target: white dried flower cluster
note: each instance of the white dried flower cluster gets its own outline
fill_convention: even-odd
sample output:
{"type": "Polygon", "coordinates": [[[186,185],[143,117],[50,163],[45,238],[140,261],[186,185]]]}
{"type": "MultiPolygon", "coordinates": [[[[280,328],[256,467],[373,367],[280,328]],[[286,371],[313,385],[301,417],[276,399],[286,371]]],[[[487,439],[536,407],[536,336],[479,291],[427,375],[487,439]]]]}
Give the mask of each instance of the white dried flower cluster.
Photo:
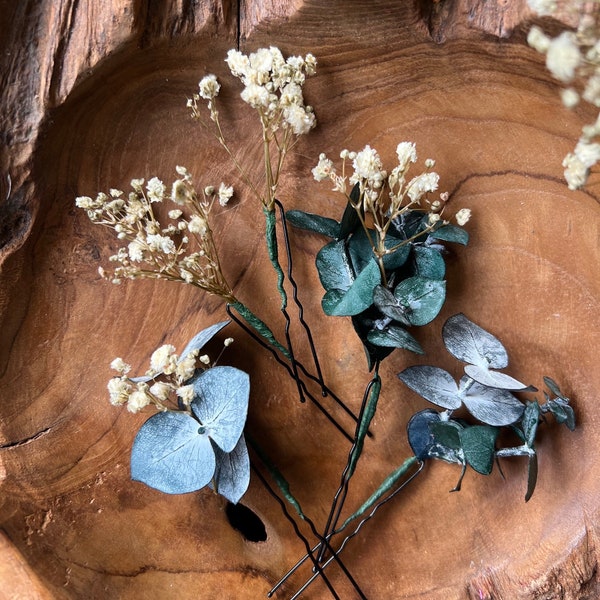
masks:
{"type": "MultiPolygon", "coordinates": [[[[568,108],[576,107],[582,99],[600,109],[600,27],[597,10],[590,13],[589,4],[581,0],[572,0],[565,9],[571,11],[579,21],[576,31],[565,31],[553,38],[547,35],[536,25],[531,28],[528,35],[528,43],[539,52],[546,55],[546,65],[551,74],[562,83],[568,85],[560,94],[563,104],[568,108]]],[[[586,184],[591,169],[600,159],[600,147],[596,141],[600,135],[600,114],[597,121],[582,128],[582,134],[574,150],[566,156],[563,162],[565,178],[570,189],[579,189],[586,184]]],[[[550,0],[528,0],[530,8],[540,15],[553,15],[557,10],[557,2],[550,0]]]]}
{"type": "Polygon", "coordinates": [[[195,349],[182,356],[176,354],[175,347],[169,344],[162,345],[153,352],[150,359],[150,366],[143,377],[129,378],[128,374],[132,367],[121,358],[115,358],[109,366],[120,375],[111,379],[107,385],[110,403],[116,406],[126,405],[129,412],[136,413],[147,407],[151,406],[160,411],[175,410],[188,410],[194,398],[194,386],[188,382],[200,371],[204,371],[216,364],[224,350],[233,343],[233,338],[226,338],[223,343],[223,348],[217,360],[212,361],[207,354],[199,355],[199,350],[195,349]]]}
{"type": "MultiPolygon", "coordinates": [[[[427,159],[425,163],[426,171],[409,179],[408,172],[410,168],[417,160],[416,145],[412,142],[401,142],[397,147],[396,151],[398,162],[391,171],[385,170],[379,153],[368,145],[358,152],[345,149],[340,153],[342,168],[338,173],[333,162],[324,153],[320,154],[318,163],[312,170],[314,178],[318,181],[329,179],[334,183],[333,190],[343,193],[355,208],[365,228],[367,220],[371,221],[378,239],[372,241],[374,253],[380,258],[391,251],[384,243],[389,228],[392,222],[408,210],[420,210],[428,215],[429,224],[432,228],[438,221],[448,198],[448,193],[441,194],[438,199],[430,200],[429,195],[438,189],[439,175],[430,170],[435,164],[434,159],[427,159]],[[351,197],[351,189],[358,185],[359,196],[351,197]]],[[[456,216],[458,225],[466,224],[470,216],[470,209],[462,209],[456,216]]]]}
{"type": "MultiPolygon", "coordinates": [[[[119,190],[111,189],[108,195],[102,192],[94,198],[84,196],[76,198],[76,205],[85,210],[92,222],[111,228],[116,232],[117,238],[125,243],[109,260],[118,265],[110,277],[114,283],[120,283],[124,279],[159,278],[189,283],[231,301],[233,296],[221,270],[209,222],[209,214],[215,200],[224,206],[233,194],[233,189],[222,183],[218,190],[207,188],[200,197],[193,186],[190,173],[183,167],[176,167],[180,177],[174,182],[169,193],[165,184],[155,176],[145,183],[143,179],[131,180],[132,191],[127,194],[119,190]],[[159,218],[158,214],[160,210],[167,211],[159,218]]],[[[106,277],[105,272],[101,269],[102,276],[106,277]]]]}
{"type": "Polygon", "coordinates": [[[248,55],[234,49],[228,52],[226,62],[232,74],[241,80],[244,87],[241,93],[242,100],[257,110],[260,120],[267,167],[266,174],[265,193],[260,193],[247,172],[237,159],[225,139],[219,118],[217,101],[220,85],[215,75],[207,75],[199,82],[199,92],[193,95],[187,102],[193,118],[206,125],[199,104],[201,100],[207,101],[210,117],[216,129],[216,137],[229,154],[239,172],[265,207],[272,210],[280,172],[286,155],[299,137],[306,134],[317,125],[313,108],[305,103],[303,86],[307,78],[316,73],[316,58],[310,53],[305,56],[291,56],[286,59],[277,47],[260,49],[248,55]],[[275,156],[271,156],[271,144],[275,149],[275,156]]]}
{"type": "Polygon", "coordinates": [[[150,367],[143,378],[129,378],[127,375],[132,367],[120,358],[115,359],[111,364],[111,368],[117,371],[120,375],[109,380],[107,386],[109,393],[109,399],[112,405],[126,405],[129,412],[136,413],[149,405],[160,411],[169,410],[169,401],[179,408],[177,397],[184,408],[189,406],[194,396],[193,385],[185,384],[196,374],[199,351],[195,350],[187,354],[182,359],[177,355],[173,346],[168,344],[160,347],[153,352],[150,361],[150,367]]]}

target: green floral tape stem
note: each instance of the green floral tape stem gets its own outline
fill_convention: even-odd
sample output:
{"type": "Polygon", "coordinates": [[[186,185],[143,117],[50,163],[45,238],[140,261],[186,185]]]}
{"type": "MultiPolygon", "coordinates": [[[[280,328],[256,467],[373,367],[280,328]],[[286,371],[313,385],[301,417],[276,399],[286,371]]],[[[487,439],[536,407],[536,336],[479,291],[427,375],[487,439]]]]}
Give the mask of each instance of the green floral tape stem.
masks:
{"type": "Polygon", "coordinates": [[[384,496],[386,493],[392,489],[399,479],[405,475],[413,465],[419,462],[417,456],[411,456],[404,461],[404,463],[391,473],[382,483],[379,487],[363,504],[360,508],[346,519],[341,526],[336,529],[335,533],[341,532],[354,520],[362,515],[384,496]]]}
{"type": "Polygon", "coordinates": [[[252,329],[273,347],[281,352],[288,360],[291,358],[288,349],[278,342],[270,328],[246,306],[239,301],[235,301],[229,305],[252,327],[252,329]]]}
{"type": "Polygon", "coordinates": [[[359,427],[358,433],[354,450],[351,457],[347,476],[347,480],[351,478],[354,472],[363,448],[365,438],[368,432],[372,420],[375,414],[381,389],[381,379],[376,371],[369,395],[368,403],[362,417],[359,427]]]}
{"type": "Polygon", "coordinates": [[[284,288],[284,283],[285,275],[279,262],[278,253],[276,226],[276,215],[274,209],[269,209],[264,206],[263,211],[265,215],[266,229],[265,231],[267,247],[270,261],[277,275],[277,288],[281,298],[281,310],[287,309],[287,295],[284,288]]]}
{"type": "Polygon", "coordinates": [[[248,433],[246,432],[245,436],[248,443],[258,456],[265,467],[269,472],[287,502],[294,508],[301,519],[305,520],[305,516],[299,503],[291,492],[289,484],[282,474],[262,449],[248,433]]]}

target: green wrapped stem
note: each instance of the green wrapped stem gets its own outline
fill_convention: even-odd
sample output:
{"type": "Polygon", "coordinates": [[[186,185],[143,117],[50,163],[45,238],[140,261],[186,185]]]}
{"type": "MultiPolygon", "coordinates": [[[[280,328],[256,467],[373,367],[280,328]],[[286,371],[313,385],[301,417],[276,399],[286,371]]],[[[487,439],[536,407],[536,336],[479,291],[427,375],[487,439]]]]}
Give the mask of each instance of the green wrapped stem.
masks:
{"type": "Polygon", "coordinates": [[[247,307],[239,301],[235,301],[229,305],[252,327],[253,330],[269,343],[273,347],[281,352],[288,360],[291,358],[288,349],[278,342],[273,333],[266,324],[247,307]]]}
{"type": "Polygon", "coordinates": [[[350,522],[361,516],[380,500],[383,496],[393,488],[399,479],[405,475],[410,469],[414,465],[419,462],[416,456],[412,456],[407,459],[383,481],[379,487],[363,504],[360,508],[346,519],[340,527],[336,529],[335,533],[341,532],[348,526],[350,522]]]}
{"type": "Polygon", "coordinates": [[[269,472],[285,499],[295,510],[301,519],[305,520],[305,516],[298,501],[295,498],[291,492],[289,484],[282,474],[266,454],[250,436],[246,431],[245,436],[247,441],[259,458],[269,472]]]}
{"type": "Polygon", "coordinates": [[[285,276],[279,261],[276,228],[276,215],[274,209],[262,208],[265,215],[266,228],[265,231],[267,247],[270,261],[277,275],[277,287],[281,300],[281,310],[287,309],[287,295],[284,288],[284,284],[285,276]]]}
{"type": "Polygon", "coordinates": [[[372,420],[375,414],[381,389],[381,380],[376,372],[373,379],[373,383],[369,394],[369,398],[360,422],[354,448],[350,460],[347,476],[347,480],[351,479],[363,449],[364,441],[369,429],[372,420]]]}

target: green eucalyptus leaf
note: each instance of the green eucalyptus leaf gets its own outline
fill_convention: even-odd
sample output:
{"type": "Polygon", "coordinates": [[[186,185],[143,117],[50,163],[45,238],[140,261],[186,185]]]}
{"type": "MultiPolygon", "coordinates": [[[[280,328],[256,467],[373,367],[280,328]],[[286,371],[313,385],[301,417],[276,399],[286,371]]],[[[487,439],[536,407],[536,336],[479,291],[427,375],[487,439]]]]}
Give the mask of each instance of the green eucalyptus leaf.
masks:
{"type": "Polygon", "coordinates": [[[414,276],[401,281],[395,289],[394,294],[398,301],[408,309],[407,314],[408,319],[411,325],[420,326],[424,325],[432,321],[438,314],[445,300],[445,281],[433,280],[417,276],[414,276]]]}
{"type": "Polygon", "coordinates": [[[460,439],[465,458],[468,464],[476,471],[487,476],[491,473],[493,467],[495,446],[496,439],[498,435],[498,429],[494,427],[476,425],[467,427],[460,431],[460,439]]]}
{"type": "Polygon", "coordinates": [[[328,290],[322,300],[322,306],[325,313],[331,316],[351,316],[359,314],[368,308],[373,304],[373,289],[382,282],[379,267],[375,261],[376,260],[372,260],[359,274],[352,284],[347,290],[333,289],[328,290]]]}
{"type": "Polygon", "coordinates": [[[412,250],[414,267],[414,274],[425,278],[437,280],[443,280],[445,276],[445,263],[443,257],[438,249],[426,246],[414,246],[412,250]]]}
{"type": "Polygon", "coordinates": [[[368,335],[374,327],[375,321],[381,317],[378,311],[373,305],[365,311],[352,317],[352,323],[356,332],[363,344],[367,360],[369,371],[372,371],[376,363],[381,361],[391,354],[394,349],[393,347],[376,346],[368,341],[368,335]]]}
{"type": "Polygon", "coordinates": [[[455,421],[451,420],[447,421],[432,422],[430,426],[435,442],[440,445],[444,446],[457,452],[462,450],[462,445],[460,437],[460,433],[463,428],[460,424],[455,421]]]}
{"type": "Polygon", "coordinates": [[[534,446],[540,415],[540,405],[535,401],[527,404],[522,417],[521,426],[523,431],[525,443],[532,449],[534,446]]]}
{"type": "MultiPolygon", "coordinates": [[[[520,419],[526,407],[514,396],[508,391],[484,386],[474,381],[468,388],[466,392],[461,392],[463,401],[466,407],[472,415],[484,423],[495,426],[502,426],[514,423],[520,419]]],[[[461,381],[461,390],[464,390],[465,377],[461,381]]]]}
{"type": "Polygon", "coordinates": [[[405,264],[410,255],[411,249],[411,244],[402,239],[396,237],[389,232],[384,241],[384,246],[389,253],[384,255],[383,260],[384,266],[386,270],[395,271],[405,264]]]}
{"type": "Polygon", "coordinates": [[[504,347],[497,338],[469,320],[464,314],[460,313],[449,318],[443,326],[442,334],[446,348],[454,357],[462,361],[485,368],[489,367],[499,369],[505,368],[508,364],[508,356],[504,347]]]}
{"type": "Polygon", "coordinates": [[[561,398],[557,398],[556,400],[551,400],[547,402],[548,409],[553,415],[557,422],[561,424],[565,423],[568,428],[572,431],[574,430],[576,425],[575,420],[575,415],[572,407],[566,401],[561,398]]]}
{"type": "MultiPolygon", "coordinates": [[[[357,211],[349,201],[346,205],[337,233],[336,238],[340,240],[345,240],[359,229],[361,225],[357,211]]],[[[351,191],[350,198],[355,205],[357,205],[360,197],[360,187],[357,182],[351,191]]]]}
{"type": "MultiPolygon", "coordinates": [[[[366,231],[361,227],[351,236],[347,243],[347,249],[351,264],[355,273],[360,273],[369,263],[375,256],[372,249],[372,246],[366,231]]],[[[375,239],[375,233],[373,230],[369,230],[369,234],[374,241],[375,239]]]]}
{"type": "Polygon", "coordinates": [[[200,424],[188,414],[182,412],[166,411],[152,416],[142,426],[138,432],[133,443],[131,457],[131,476],[133,480],[139,481],[164,493],[177,494],[192,492],[200,489],[209,483],[215,471],[215,455],[208,436],[200,431],[200,424]]]}
{"type": "Polygon", "coordinates": [[[350,288],[354,280],[354,273],[347,254],[344,240],[332,242],[324,246],[318,253],[316,259],[316,265],[321,283],[326,291],[333,290],[339,290],[344,291],[350,288]]]}
{"type": "Polygon", "coordinates": [[[332,238],[337,238],[339,232],[340,224],[333,219],[310,213],[298,210],[291,210],[286,212],[286,218],[289,223],[298,228],[314,232],[332,238]]]}
{"type": "Polygon", "coordinates": [[[213,448],[216,460],[216,466],[213,478],[209,486],[234,504],[237,504],[248,488],[250,480],[250,461],[243,433],[239,439],[234,449],[229,453],[224,452],[215,444],[213,448]]]}
{"type": "Polygon", "coordinates": [[[550,377],[544,376],[543,378],[544,382],[547,387],[556,397],[566,399],[560,390],[560,389],[557,383],[550,377]]]}
{"type": "Polygon", "coordinates": [[[247,413],[250,387],[249,378],[245,372],[230,366],[216,366],[202,373],[193,383],[195,396],[191,404],[191,408],[206,432],[219,447],[225,452],[231,452],[235,447],[242,433],[245,424],[247,413]]]}
{"type": "Polygon", "coordinates": [[[432,238],[438,240],[452,242],[467,245],[469,240],[469,235],[467,231],[457,225],[447,224],[441,226],[429,234],[429,238],[432,238]]]}
{"type": "Polygon", "coordinates": [[[534,452],[528,456],[528,476],[527,489],[525,497],[525,502],[529,501],[533,494],[536,486],[538,473],[538,463],[537,454],[534,452]]]}
{"type": "Polygon", "coordinates": [[[398,375],[399,379],[414,391],[430,402],[444,408],[453,410],[457,409],[461,406],[462,402],[458,387],[452,375],[446,371],[438,367],[423,365],[415,365],[407,368],[398,375]]]}
{"type": "Polygon", "coordinates": [[[368,334],[367,339],[371,344],[379,346],[406,349],[417,354],[424,354],[424,351],[418,342],[409,332],[402,328],[393,324],[389,324],[382,329],[373,329],[368,334]]]}

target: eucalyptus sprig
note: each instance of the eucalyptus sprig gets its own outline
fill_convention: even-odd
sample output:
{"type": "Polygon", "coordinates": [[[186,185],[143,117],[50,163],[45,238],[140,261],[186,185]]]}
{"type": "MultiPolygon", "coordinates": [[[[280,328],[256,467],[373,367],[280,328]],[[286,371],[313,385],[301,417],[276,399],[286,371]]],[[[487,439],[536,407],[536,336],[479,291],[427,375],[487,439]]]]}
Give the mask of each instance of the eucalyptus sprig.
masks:
{"type": "Polygon", "coordinates": [[[421,460],[433,458],[460,464],[463,470],[453,491],[459,490],[468,465],[483,475],[491,474],[495,458],[523,456],[528,458],[528,482],[525,500],[529,501],[535,489],[537,478],[537,455],[535,447],[538,425],[544,422],[543,415],[551,413],[559,423],[565,423],[571,431],[575,428],[574,412],[567,398],[551,378],[543,377],[549,392],[544,392],[545,403],[540,404],[536,398],[522,402],[514,393],[535,393],[537,388],[526,385],[499,370],[509,365],[507,352],[499,340],[460,313],[446,320],[442,333],[445,346],[454,357],[466,363],[465,374],[457,385],[451,374],[438,367],[422,365],[409,367],[398,375],[401,381],[428,401],[444,409],[440,412],[428,409],[419,412],[412,417],[407,426],[409,442],[416,456],[421,460]],[[463,405],[479,423],[473,424],[452,415],[463,405]],[[504,430],[514,435],[519,443],[498,448],[498,440],[505,440],[504,430]]]}
{"type": "MultiPolygon", "coordinates": [[[[445,280],[444,241],[467,245],[469,236],[462,226],[469,220],[470,210],[462,209],[456,215],[456,225],[440,218],[448,195],[442,194],[439,200],[430,201],[426,195],[437,188],[438,176],[429,170],[408,180],[407,175],[410,165],[416,161],[416,150],[413,143],[401,142],[397,150],[399,163],[389,175],[383,168],[378,154],[368,146],[359,153],[342,152],[343,162],[341,174],[336,173],[332,162],[323,154],[313,172],[317,180],[328,178],[334,182],[334,189],[346,196],[346,206],[340,221],[299,210],[287,211],[289,221],[297,227],[334,238],[317,253],[316,264],[321,282],[326,291],[321,304],[325,313],[334,316],[351,316],[355,330],[363,343],[370,370],[397,347],[423,354],[421,346],[406,328],[428,324],[437,316],[445,300],[445,280]],[[346,160],[352,160],[354,171],[351,177],[346,174],[346,160]]],[[[433,165],[433,160],[427,160],[428,169],[433,165]]]]}

